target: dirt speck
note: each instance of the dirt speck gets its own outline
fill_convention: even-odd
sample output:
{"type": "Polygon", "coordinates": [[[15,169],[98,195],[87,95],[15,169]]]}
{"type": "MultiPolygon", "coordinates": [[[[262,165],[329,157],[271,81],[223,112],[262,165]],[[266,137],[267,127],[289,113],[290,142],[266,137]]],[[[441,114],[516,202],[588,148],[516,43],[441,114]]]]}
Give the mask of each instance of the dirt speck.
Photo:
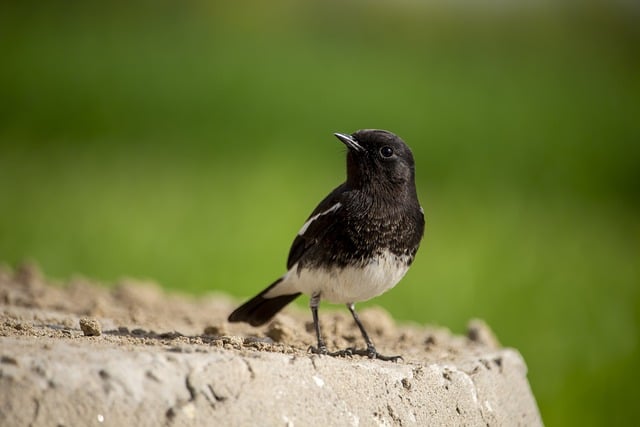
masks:
{"type": "Polygon", "coordinates": [[[205,327],[203,331],[204,335],[217,336],[225,335],[228,333],[227,332],[223,327],[214,325],[209,325],[205,327]]]}
{"type": "Polygon", "coordinates": [[[472,319],[469,323],[467,327],[467,336],[469,340],[475,343],[492,347],[500,347],[500,343],[494,333],[484,321],[480,319],[472,319]]]}

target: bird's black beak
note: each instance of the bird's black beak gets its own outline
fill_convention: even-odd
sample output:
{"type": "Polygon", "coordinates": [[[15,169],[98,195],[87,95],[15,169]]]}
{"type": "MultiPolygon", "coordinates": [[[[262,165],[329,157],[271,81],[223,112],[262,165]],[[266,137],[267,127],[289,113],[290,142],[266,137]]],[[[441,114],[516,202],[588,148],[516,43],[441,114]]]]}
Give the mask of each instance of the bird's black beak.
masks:
{"type": "Polygon", "coordinates": [[[360,152],[364,151],[364,148],[350,135],[338,133],[334,133],[334,135],[350,149],[356,151],[356,152],[360,152]]]}

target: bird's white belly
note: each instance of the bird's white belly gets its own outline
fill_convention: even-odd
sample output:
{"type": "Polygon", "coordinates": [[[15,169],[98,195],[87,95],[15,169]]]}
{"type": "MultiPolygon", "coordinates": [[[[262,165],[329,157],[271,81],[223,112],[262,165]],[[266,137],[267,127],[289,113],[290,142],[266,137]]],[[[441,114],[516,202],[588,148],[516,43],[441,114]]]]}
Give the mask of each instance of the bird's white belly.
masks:
{"type": "Polygon", "coordinates": [[[299,292],[309,295],[320,293],[320,299],[334,303],[353,303],[367,300],[382,294],[397,284],[409,269],[405,257],[399,257],[386,250],[380,255],[364,265],[355,267],[351,266],[330,269],[322,268],[302,268],[299,272],[296,263],[283,278],[282,282],[265,294],[266,298],[299,292]]]}

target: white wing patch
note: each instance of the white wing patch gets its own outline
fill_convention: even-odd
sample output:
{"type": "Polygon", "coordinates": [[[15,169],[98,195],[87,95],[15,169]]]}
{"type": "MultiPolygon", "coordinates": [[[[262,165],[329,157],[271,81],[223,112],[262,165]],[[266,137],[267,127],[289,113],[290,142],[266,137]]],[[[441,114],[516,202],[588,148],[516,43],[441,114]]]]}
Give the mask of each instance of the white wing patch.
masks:
{"type": "Polygon", "coordinates": [[[329,214],[339,209],[342,205],[340,202],[338,202],[330,208],[323,212],[317,214],[310,218],[301,228],[298,233],[298,235],[302,236],[307,230],[311,223],[316,220],[321,216],[329,214]]]}

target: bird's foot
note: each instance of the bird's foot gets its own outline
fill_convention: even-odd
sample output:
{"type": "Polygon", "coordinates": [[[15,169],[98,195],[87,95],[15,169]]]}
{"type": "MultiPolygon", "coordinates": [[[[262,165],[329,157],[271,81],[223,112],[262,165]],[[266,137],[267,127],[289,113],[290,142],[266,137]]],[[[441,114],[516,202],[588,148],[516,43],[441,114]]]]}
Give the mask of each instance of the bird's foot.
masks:
{"type": "Polygon", "coordinates": [[[309,352],[313,354],[326,355],[334,357],[349,357],[355,354],[355,348],[348,348],[343,350],[339,350],[334,352],[329,352],[325,345],[321,345],[317,347],[311,346],[308,349],[309,352]]]}
{"type": "Polygon", "coordinates": [[[386,356],[378,353],[374,346],[368,346],[367,349],[354,350],[353,354],[367,357],[371,359],[376,359],[384,361],[390,361],[397,362],[400,360],[404,360],[401,355],[391,356],[386,356]]]}
{"type": "Polygon", "coordinates": [[[308,352],[313,353],[311,354],[325,355],[329,355],[328,349],[327,349],[326,345],[322,344],[317,347],[311,346],[308,348],[308,352]]]}
{"type": "Polygon", "coordinates": [[[333,352],[329,352],[326,346],[323,345],[318,347],[310,346],[308,351],[314,354],[326,355],[334,357],[351,357],[355,355],[361,356],[365,356],[371,359],[378,359],[384,361],[390,361],[397,362],[400,360],[404,360],[401,355],[393,356],[386,356],[378,353],[374,347],[369,347],[366,349],[358,349],[351,347],[333,352]]]}
{"type": "Polygon", "coordinates": [[[356,349],[351,347],[345,349],[336,351],[328,354],[334,357],[351,357],[355,353],[356,349]]]}

